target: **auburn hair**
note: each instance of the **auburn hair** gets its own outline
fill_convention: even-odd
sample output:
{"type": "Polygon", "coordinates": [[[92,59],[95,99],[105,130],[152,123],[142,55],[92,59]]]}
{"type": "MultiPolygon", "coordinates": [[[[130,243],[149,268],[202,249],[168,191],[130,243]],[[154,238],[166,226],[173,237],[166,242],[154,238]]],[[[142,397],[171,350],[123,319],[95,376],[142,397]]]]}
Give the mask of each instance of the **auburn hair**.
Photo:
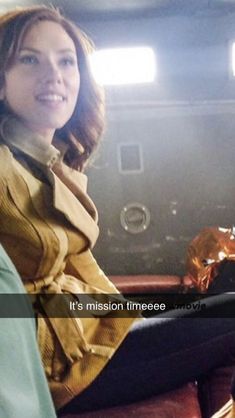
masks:
{"type": "MultiPolygon", "coordinates": [[[[75,24],[61,14],[58,9],[53,7],[41,6],[31,6],[33,7],[21,8],[10,11],[0,16],[0,91],[4,86],[5,72],[11,67],[20,48],[27,31],[35,24],[41,21],[51,21],[60,24],[74,42],[78,59],[78,64],[80,75],[80,87],[79,94],[76,106],[72,116],[65,126],[60,129],[56,130],[54,141],[56,146],[56,138],[63,141],[67,146],[64,156],[65,163],[71,167],[82,171],[85,164],[99,143],[104,127],[104,91],[95,81],[90,70],[89,59],[89,54],[93,51],[94,47],[91,41],[82,30],[78,28],[75,24]]],[[[2,101],[0,104],[0,119],[9,111],[2,101]]]]}

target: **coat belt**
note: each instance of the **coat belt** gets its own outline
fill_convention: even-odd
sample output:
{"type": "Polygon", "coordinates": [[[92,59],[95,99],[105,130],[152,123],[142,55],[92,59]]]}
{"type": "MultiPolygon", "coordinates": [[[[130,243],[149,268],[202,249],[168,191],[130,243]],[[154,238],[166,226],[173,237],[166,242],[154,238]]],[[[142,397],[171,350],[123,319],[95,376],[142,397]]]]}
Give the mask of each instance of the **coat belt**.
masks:
{"type": "MultiPolygon", "coordinates": [[[[102,345],[89,344],[85,338],[81,318],[77,318],[70,309],[68,301],[68,294],[75,295],[82,292],[82,288],[79,284],[79,280],[69,275],[68,279],[64,273],[60,273],[56,277],[50,276],[29,283],[25,283],[25,287],[28,292],[35,295],[35,302],[38,302],[40,315],[46,317],[49,321],[62,347],[64,353],[66,357],[71,364],[83,357],[84,353],[88,353],[88,352],[110,358],[113,354],[115,350],[113,348],[102,345]],[[55,317],[55,312],[60,312],[60,318],[55,317]]],[[[98,317],[93,319],[99,321],[98,317]]]]}

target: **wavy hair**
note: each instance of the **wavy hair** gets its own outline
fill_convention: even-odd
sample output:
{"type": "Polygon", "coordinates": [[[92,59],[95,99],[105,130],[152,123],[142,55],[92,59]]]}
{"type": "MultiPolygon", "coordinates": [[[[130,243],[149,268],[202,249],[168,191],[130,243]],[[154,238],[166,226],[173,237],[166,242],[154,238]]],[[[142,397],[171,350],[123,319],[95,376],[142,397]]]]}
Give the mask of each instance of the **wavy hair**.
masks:
{"type": "MultiPolygon", "coordinates": [[[[78,64],[80,75],[80,89],[77,103],[71,119],[61,128],[56,130],[55,143],[57,138],[62,141],[68,146],[64,156],[65,163],[71,167],[82,171],[89,158],[99,143],[104,127],[104,93],[102,88],[97,85],[91,73],[88,57],[93,50],[93,44],[83,31],[79,29],[76,25],[66,18],[54,7],[40,6],[34,6],[32,7],[22,8],[7,12],[0,17],[0,91],[4,85],[5,73],[11,66],[20,48],[26,32],[35,24],[41,21],[51,21],[60,24],[74,42],[78,58],[78,64]]],[[[0,104],[0,119],[9,111],[2,101],[0,104]]]]}

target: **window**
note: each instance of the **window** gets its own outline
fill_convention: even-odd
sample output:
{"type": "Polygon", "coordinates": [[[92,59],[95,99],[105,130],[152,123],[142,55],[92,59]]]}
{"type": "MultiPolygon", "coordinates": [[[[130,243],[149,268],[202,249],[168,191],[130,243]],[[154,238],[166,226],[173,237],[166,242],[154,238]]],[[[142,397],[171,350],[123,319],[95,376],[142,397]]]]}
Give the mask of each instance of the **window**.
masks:
{"type": "Polygon", "coordinates": [[[235,42],[233,42],[232,45],[232,74],[235,78],[235,42]]]}
{"type": "Polygon", "coordinates": [[[124,143],[126,144],[121,143],[119,144],[118,145],[118,164],[119,172],[123,174],[129,174],[142,173],[143,171],[143,160],[141,144],[139,143],[124,143]]]}
{"type": "Polygon", "coordinates": [[[118,48],[97,50],[90,56],[91,67],[94,77],[99,84],[108,85],[135,84],[138,83],[149,83],[154,81],[156,70],[156,61],[153,49],[149,47],[136,47],[132,48],[118,48]]]}

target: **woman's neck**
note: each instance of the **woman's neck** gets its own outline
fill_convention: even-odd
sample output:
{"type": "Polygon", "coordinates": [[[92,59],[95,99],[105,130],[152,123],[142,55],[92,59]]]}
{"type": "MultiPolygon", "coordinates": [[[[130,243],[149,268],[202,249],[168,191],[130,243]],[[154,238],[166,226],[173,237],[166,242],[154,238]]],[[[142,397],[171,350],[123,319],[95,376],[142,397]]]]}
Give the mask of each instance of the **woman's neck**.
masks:
{"type": "Polygon", "coordinates": [[[35,136],[40,136],[42,141],[45,141],[45,145],[51,146],[53,138],[55,133],[55,129],[43,129],[45,130],[40,129],[36,126],[32,125],[28,123],[23,122],[23,125],[33,133],[31,134],[35,134],[35,136]]]}

